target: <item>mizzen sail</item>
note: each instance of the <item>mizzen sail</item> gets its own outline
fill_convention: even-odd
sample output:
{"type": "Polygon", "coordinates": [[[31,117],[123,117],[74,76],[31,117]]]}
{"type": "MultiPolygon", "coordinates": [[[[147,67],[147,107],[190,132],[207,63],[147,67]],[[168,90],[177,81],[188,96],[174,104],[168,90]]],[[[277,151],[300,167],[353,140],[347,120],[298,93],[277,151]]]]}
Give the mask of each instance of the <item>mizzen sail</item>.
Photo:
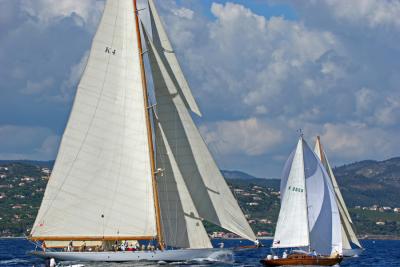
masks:
{"type": "Polygon", "coordinates": [[[148,134],[145,111],[148,104],[144,102],[142,79],[140,67],[137,34],[135,24],[135,13],[132,0],[111,0],[106,2],[104,13],[92,45],[88,62],[78,87],[70,117],[64,133],[58,155],[37,217],[30,238],[44,240],[74,240],[146,238],[156,236],[156,228],[148,134]]]}

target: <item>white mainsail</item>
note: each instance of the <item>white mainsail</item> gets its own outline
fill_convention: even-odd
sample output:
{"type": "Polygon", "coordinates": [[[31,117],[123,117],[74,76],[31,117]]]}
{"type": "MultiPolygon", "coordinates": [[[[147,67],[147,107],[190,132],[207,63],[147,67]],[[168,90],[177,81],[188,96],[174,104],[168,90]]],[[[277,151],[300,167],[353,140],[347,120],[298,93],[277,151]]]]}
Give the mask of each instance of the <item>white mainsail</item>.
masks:
{"type": "MultiPolygon", "coordinates": [[[[157,103],[157,109],[158,121],[162,126],[178,168],[185,182],[195,206],[201,218],[216,224],[249,240],[256,240],[255,236],[228,186],[225,181],[191,117],[188,106],[193,110],[196,110],[190,99],[191,93],[188,87],[182,88],[178,78],[181,72],[176,70],[177,62],[170,62],[165,55],[170,55],[172,51],[167,51],[162,47],[158,47],[147,37],[146,39],[151,65],[157,103]]],[[[153,39],[166,40],[165,32],[161,39],[157,30],[162,29],[162,25],[153,25],[153,39]]],[[[153,24],[157,21],[161,22],[155,11],[154,3],[150,0],[150,11],[153,18],[153,24]]]]}
{"type": "Polygon", "coordinates": [[[151,165],[145,111],[147,105],[144,100],[138,48],[137,31],[136,33],[133,0],[113,0],[106,2],[105,9],[98,29],[94,38],[87,65],[78,87],[74,103],[68,123],[64,133],[53,171],[51,176],[38,214],[31,233],[31,238],[41,240],[80,239],[107,239],[151,237],[156,236],[155,210],[153,197],[151,165]]]}
{"type": "Polygon", "coordinates": [[[334,196],[334,190],[329,178],[322,165],[303,139],[301,137],[295,150],[290,156],[284,168],[281,184],[281,208],[275,233],[273,247],[277,248],[298,247],[307,247],[316,251],[324,255],[330,255],[335,252],[342,253],[341,241],[341,234],[339,213],[334,196]]]}
{"type": "Polygon", "coordinates": [[[322,163],[326,170],[332,182],[335,193],[336,200],[339,209],[341,221],[341,225],[342,229],[341,230],[344,236],[342,241],[344,249],[352,249],[352,242],[356,247],[362,248],[361,244],[357,238],[352,226],[353,222],[352,221],[346,205],[345,203],[336,179],[327,157],[325,151],[324,152],[319,136],[317,139],[314,149],[315,154],[316,154],[322,163]]]}

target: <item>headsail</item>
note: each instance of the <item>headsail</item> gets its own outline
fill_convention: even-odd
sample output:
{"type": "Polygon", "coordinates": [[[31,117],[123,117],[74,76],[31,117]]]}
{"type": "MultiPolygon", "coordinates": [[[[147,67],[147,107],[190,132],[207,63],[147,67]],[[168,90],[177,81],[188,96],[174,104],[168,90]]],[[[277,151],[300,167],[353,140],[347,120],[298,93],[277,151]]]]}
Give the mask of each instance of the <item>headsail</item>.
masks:
{"type": "MultiPolygon", "coordinates": [[[[256,238],[234,197],[207,148],[205,143],[192,119],[185,102],[185,96],[182,90],[174,80],[176,76],[171,76],[171,73],[167,67],[168,62],[165,58],[165,54],[160,53],[154,43],[147,36],[146,40],[149,51],[150,63],[152,70],[157,106],[158,121],[162,126],[174,157],[198,212],[201,217],[241,236],[247,239],[254,241],[256,238]]],[[[172,75],[176,75],[174,71],[172,75]]]]}
{"type": "Polygon", "coordinates": [[[156,236],[155,212],[152,187],[150,156],[146,124],[145,107],[139,59],[137,34],[135,26],[133,0],[111,0],[106,2],[104,13],[93,42],[88,62],[78,87],[74,103],[67,126],[64,133],[53,171],[31,234],[32,239],[71,240],[146,238],[156,236]]]}
{"type": "Polygon", "coordinates": [[[161,208],[161,215],[164,237],[167,246],[186,248],[212,248],[212,245],[196,209],[175,159],[170,146],[160,123],[156,122],[157,167],[161,169],[157,179],[158,183],[158,189],[161,208]]]}
{"type": "Polygon", "coordinates": [[[334,188],[336,201],[339,209],[342,226],[342,232],[346,234],[346,238],[343,239],[343,247],[347,249],[351,249],[351,243],[352,243],[360,248],[362,247],[357,238],[352,226],[352,221],[346,205],[342,196],[341,192],[334,174],[327,157],[318,136],[315,146],[314,151],[322,163],[326,170],[330,178],[334,188]]]}
{"type": "Polygon", "coordinates": [[[275,248],[298,247],[306,247],[310,246],[307,212],[306,188],[305,181],[304,172],[303,151],[302,138],[298,143],[294,153],[293,152],[289,158],[283,173],[282,181],[285,185],[281,194],[281,207],[275,232],[273,246],[275,248]]]}
{"type": "Polygon", "coordinates": [[[163,26],[162,22],[155,5],[154,0],[148,0],[149,4],[150,17],[151,21],[153,42],[156,48],[159,52],[166,68],[171,78],[174,83],[176,88],[181,91],[183,100],[189,109],[198,115],[201,116],[200,110],[192,94],[191,90],[185,77],[182,71],[166,32],[163,26]]]}
{"type": "Polygon", "coordinates": [[[341,228],[339,212],[337,204],[335,200],[334,190],[329,177],[324,168],[316,156],[306,143],[304,141],[303,149],[305,173],[307,192],[308,215],[310,235],[310,247],[323,255],[330,255],[335,252],[342,253],[342,247],[341,228]]]}
{"type": "Polygon", "coordinates": [[[334,192],[329,178],[322,165],[303,139],[304,138],[300,138],[295,151],[290,156],[285,166],[281,183],[281,208],[275,234],[273,247],[279,248],[286,247],[308,247],[315,250],[319,253],[326,255],[336,252],[342,253],[339,212],[334,197],[334,192]]]}

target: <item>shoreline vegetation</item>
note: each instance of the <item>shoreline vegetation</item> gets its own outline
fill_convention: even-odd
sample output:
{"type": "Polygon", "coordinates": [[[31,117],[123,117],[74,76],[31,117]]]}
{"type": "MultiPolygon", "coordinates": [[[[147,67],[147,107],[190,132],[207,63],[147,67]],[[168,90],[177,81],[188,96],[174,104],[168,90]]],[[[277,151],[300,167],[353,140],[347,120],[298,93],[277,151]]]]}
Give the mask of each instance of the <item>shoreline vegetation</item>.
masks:
{"type": "MultiPolygon", "coordinates": [[[[399,207],[392,203],[400,204],[399,188],[400,184],[400,157],[381,162],[371,161],[360,162],[339,167],[334,170],[355,226],[356,233],[362,239],[387,240],[400,240],[400,216],[399,207]]],[[[28,235],[36,216],[48,180],[50,176],[53,162],[15,161],[0,161],[0,238],[23,238],[28,235]]],[[[280,206],[280,179],[259,179],[245,173],[234,171],[222,171],[231,189],[255,233],[262,239],[269,239],[273,236],[280,206]]],[[[236,237],[226,233],[220,228],[212,224],[204,222],[206,228],[211,237],[228,239],[236,237]]]]}

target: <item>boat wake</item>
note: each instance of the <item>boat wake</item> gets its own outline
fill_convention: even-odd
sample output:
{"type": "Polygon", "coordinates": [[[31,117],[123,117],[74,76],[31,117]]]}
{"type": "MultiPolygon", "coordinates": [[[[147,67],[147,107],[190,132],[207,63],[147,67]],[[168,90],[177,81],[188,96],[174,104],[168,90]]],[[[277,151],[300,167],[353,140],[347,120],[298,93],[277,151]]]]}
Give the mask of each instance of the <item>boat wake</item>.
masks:
{"type": "Polygon", "coordinates": [[[16,265],[24,263],[28,263],[28,261],[23,259],[11,259],[9,260],[0,260],[0,266],[4,265],[5,266],[9,266],[16,265]]]}
{"type": "Polygon", "coordinates": [[[213,253],[208,257],[206,258],[197,258],[190,261],[191,265],[193,263],[198,263],[202,264],[207,263],[211,264],[214,263],[226,263],[230,264],[234,263],[234,257],[232,252],[230,251],[217,251],[213,253]]]}

